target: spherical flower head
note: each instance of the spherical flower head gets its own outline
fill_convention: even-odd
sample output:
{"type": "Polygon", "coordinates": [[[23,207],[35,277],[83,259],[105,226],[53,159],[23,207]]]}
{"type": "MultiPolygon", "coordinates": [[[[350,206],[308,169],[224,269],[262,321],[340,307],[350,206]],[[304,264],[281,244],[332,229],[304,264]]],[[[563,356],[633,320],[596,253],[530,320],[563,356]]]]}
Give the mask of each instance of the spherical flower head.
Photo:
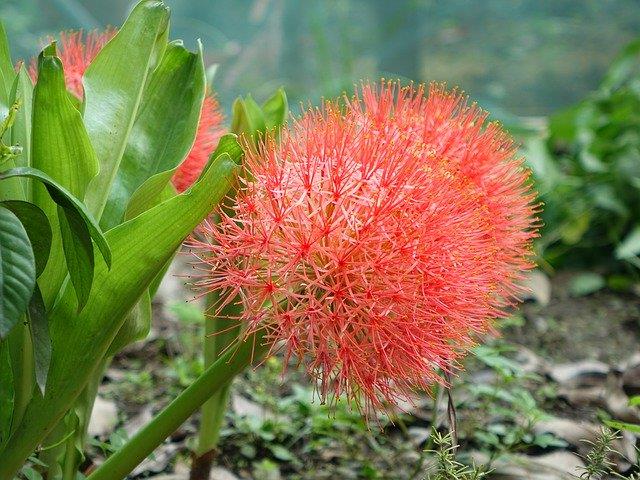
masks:
{"type": "MultiPolygon", "coordinates": [[[[178,191],[182,192],[192,185],[199,176],[218,143],[225,130],[222,125],[224,118],[213,92],[207,91],[202,105],[200,118],[195,139],[189,154],[179,166],[173,178],[172,182],[178,191]]],[[[82,31],[75,31],[61,32],[58,48],[58,55],[63,65],[67,89],[82,101],[84,93],[82,79],[87,68],[103,47],[118,31],[113,28],[108,28],[103,31],[93,31],[86,34],[82,31]]],[[[30,62],[29,73],[35,84],[37,80],[37,62],[35,58],[30,62]]]]}
{"type": "Polygon", "coordinates": [[[530,243],[536,232],[535,208],[527,177],[505,133],[497,126],[484,126],[485,115],[473,107],[466,107],[461,96],[434,85],[426,98],[421,87],[400,88],[396,83],[363,86],[357,97],[309,111],[282,132],[279,143],[269,137],[256,149],[246,145],[245,172],[240,178],[233,208],[223,207],[216,212],[219,222],[205,221],[192,245],[204,267],[196,284],[206,291],[218,291],[222,299],[217,312],[226,304],[237,301],[244,307],[240,318],[249,333],[263,328],[275,345],[284,344],[288,356],[295,355],[317,381],[319,394],[324,401],[346,395],[367,412],[407,400],[415,389],[425,389],[442,380],[440,371],[451,371],[479,334],[490,329],[491,320],[505,315],[505,307],[513,302],[519,272],[530,267],[530,243]]]}

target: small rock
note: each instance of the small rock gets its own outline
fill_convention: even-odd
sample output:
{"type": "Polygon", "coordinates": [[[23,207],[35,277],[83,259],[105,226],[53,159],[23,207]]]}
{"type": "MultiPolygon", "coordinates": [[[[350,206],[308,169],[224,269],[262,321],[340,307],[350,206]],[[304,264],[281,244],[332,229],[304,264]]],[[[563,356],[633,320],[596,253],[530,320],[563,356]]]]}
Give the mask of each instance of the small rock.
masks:
{"type": "Polygon", "coordinates": [[[547,454],[535,457],[535,461],[540,464],[556,469],[568,474],[575,474],[580,473],[580,468],[584,467],[585,465],[581,458],[571,452],[565,451],[555,451],[547,454]]]}
{"type": "Polygon", "coordinates": [[[214,467],[211,471],[210,480],[239,480],[238,477],[228,470],[224,468],[220,467],[214,467]]]}
{"type": "Polygon", "coordinates": [[[174,474],[163,474],[150,477],[154,480],[188,480],[189,476],[188,474],[184,475],[186,474],[172,473],[174,474]]]}
{"type": "Polygon", "coordinates": [[[118,422],[118,412],[115,402],[97,396],[94,405],[88,428],[88,434],[93,437],[105,437],[113,432],[118,422]]]}
{"type": "MultiPolygon", "coordinates": [[[[551,433],[557,437],[564,440],[577,450],[580,456],[584,457],[591,451],[593,442],[599,437],[602,427],[595,424],[584,422],[579,422],[564,418],[554,417],[547,420],[539,421],[534,427],[535,433],[551,433]]],[[[627,436],[623,436],[622,438],[613,442],[612,447],[614,451],[609,456],[609,460],[615,464],[618,471],[622,472],[629,468],[630,464],[635,464],[638,455],[633,447],[634,444],[633,437],[627,436]]]]}
{"type": "Polygon", "coordinates": [[[422,445],[428,440],[432,433],[432,429],[428,428],[416,427],[411,427],[408,429],[408,433],[410,441],[417,447],[422,445]]]}
{"type": "Polygon", "coordinates": [[[550,368],[549,374],[554,381],[564,386],[596,386],[606,383],[607,377],[610,371],[610,366],[600,361],[592,360],[583,360],[581,361],[555,365],[550,368]]]}
{"type": "Polygon", "coordinates": [[[580,422],[565,418],[556,417],[552,417],[545,420],[538,421],[534,427],[534,432],[539,434],[544,433],[550,433],[559,438],[565,441],[580,451],[588,450],[589,446],[586,441],[594,442],[600,431],[600,427],[595,424],[584,422],[580,422]]]}
{"type": "Polygon", "coordinates": [[[518,349],[515,355],[515,361],[521,366],[523,373],[533,373],[544,374],[548,373],[549,367],[546,361],[534,352],[531,350],[523,346],[518,346],[518,349]]]}
{"type": "Polygon", "coordinates": [[[575,480],[576,469],[584,465],[581,461],[579,457],[569,452],[554,452],[549,454],[535,457],[523,455],[511,455],[497,460],[491,465],[494,469],[491,474],[491,480],[575,480]]]}
{"type": "Polygon", "coordinates": [[[622,389],[610,391],[608,394],[606,401],[606,407],[613,418],[620,421],[637,424],[640,423],[640,416],[638,407],[632,407],[628,405],[629,399],[622,389]]]}
{"type": "Polygon", "coordinates": [[[145,407],[144,406],[143,410],[125,424],[124,428],[129,438],[133,437],[139,430],[152,420],[153,416],[152,413],[154,408],[150,405],[149,405],[145,407]]]}
{"type": "Polygon", "coordinates": [[[572,405],[577,406],[591,406],[604,408],[606,405],[607,389],[605,385],[589,387],[575,387],[565,388],[563,387],[558,390],[558,397],[563,398],[572,405]]]}
{"type": "Polygon", "coordinates": [[[240,395],[232,395],[232,408],[237,415],[247,417],[254,417],[264,419],[270,418],[272,415],[264,408],[259,404],[248,399],[240,395]]]}
{"type": "MultiPolygon", "coordinates": [[[[149,472],[155,474],[164,472],[175,457],[176,453],[182,448],[182,445],[175,443],[164,443],[154,451],[153,455],[147,458],[135,468],[131,474],[132,478],[149,472]]],[[[182,480],[184,477],[180,474],[174,474],[178,476],[178,478],[172,480],[182,480]]]]}
{"type": "Polygon", "coordinates": [[[621,367],[622,375],[622,383],[624,391],[629,395],[640,395],[640,353],[636,353],[621,367]]]}
{"type": "Polygon", "coordinates": [[[539,270],[531,270],[528,274],[525,280],[525,286],[528,290],[524,295],[523,300],[533,300],[542,306],[546,306],[549,304],[551,296],[551,283],[547,275],[539,270]]]}

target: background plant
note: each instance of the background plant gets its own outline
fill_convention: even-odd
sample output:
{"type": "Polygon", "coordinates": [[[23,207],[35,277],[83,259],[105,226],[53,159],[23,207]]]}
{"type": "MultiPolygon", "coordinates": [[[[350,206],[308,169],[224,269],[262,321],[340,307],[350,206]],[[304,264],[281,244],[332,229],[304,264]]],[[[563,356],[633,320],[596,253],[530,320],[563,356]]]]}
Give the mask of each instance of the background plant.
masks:
{"type": "Polygon", "coordinates": [[[527,159],[534,172],[541,199],[545,205],[543,216],[545,228],[539,244],[546,260],[553,266],[604,267],[611,273],[624,273],[638,279],[640,244],[640,99],[640,41],[629,44],[614,62],[597,90],[573,107],[553,115],[549,120],[546,137],[530,139],[527,144],[527,159]]]}

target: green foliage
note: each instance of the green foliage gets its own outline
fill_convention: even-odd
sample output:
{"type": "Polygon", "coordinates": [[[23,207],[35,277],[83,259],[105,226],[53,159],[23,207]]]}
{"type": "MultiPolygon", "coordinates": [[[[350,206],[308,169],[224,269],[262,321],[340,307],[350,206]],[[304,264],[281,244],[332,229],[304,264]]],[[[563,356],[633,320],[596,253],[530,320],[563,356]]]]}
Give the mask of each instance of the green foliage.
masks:
{"type": "Polygon", "coordinates": [[[531,390],[532,384],[540,380],[536,375],[526,374],[518,364],[509,358],[512,348],[500,341],[496,341],[492,344],[479,346],[474,349],[474,355],[479,362],[489,368],[494,377],[492,381],[477,383],[473,382],[463,384],[460,388],[468,393],[467,397],[460,407],[461,414],[459,436],[474,443],[493,460],[502,455],[526,450],[532,447],[543,448],[565,447],[566,443],[550,434],[536,432],[534,427],[537,422],[547,418],[547,414],[543,411],[531,390]]]}
{"type": "Polygon", "coordinates": [[[427,475],[426,480],[479,480],[487,477],[491,473],[482,467],[477,467],[475,464],[470,466],[458,462],[455,457],[455,452],[458,445],[453,445],[451,434],[443,435],[435,429],[432,434],[432,438],[436,448],[429,451],[437,458],[433,470],[436,471],[427,475]]]}
{"type": "Polygon", "coordinates": [[[289,112],[287,99],[284,89],[280,88],[268,99],[261,106],[257,104],[250,94],[243,98],[239,97],[235,101],[232,108],[233,115],[231,127],[231,131],[239,135],[243,134],[254,139],[255,142],[267,131],[275,131],[276,134],[286,121],[289,112]]]}
{"type": "Polygon", "coordinates": [[[613,64],[598,90],[578,104],[551,117],[546,138],[529,140],[527,157],[536,177],[536,184],[544,205],[543,219],[545,226],[540,244],[547,261],[554,265],[604,265],[613,270],[631,266],[640,268],[640,123],[640,39],[628,46],[613,64]]]}
{"type": "Polygon", "coordinates": [[[188,52],[179,41],[168,43],[168,8],[159,0],[142,0],[132,11],[126,23],[89,66],[84,79],[85,98],[77,100],[66,90],[63,66],[52,43],[38,56],[38,81],[33,88],[24,68],[15,72],[4,32],[0,28],[0,111],[7,113],[0,128],[0,288],[3,292],[0,315],[0,479],[11,479],[45,438],[52,447],[46,451],[48,466],[33,456],[22,475],[30,477],[44,473],[49,479],[61,474],[58,464],[64,465],[64,478],[72,478],[80,459],[89,414],[102,369],[112,355],[149,332],[152,296],[171,258],[182,241],[225,195],[232,183],[242,152],[233,135],[226,136],[197,182],[183,194],[177,196],[170,184],[172,173],[188,153],[196,133],[205,87],[202,51],[188,52]]]}
{"type": "Polygon", "coordinates": [[[613,442],[619,438],[618,434],[608,428],[603,427],[597,437],[594,441],[587,441],[591,448],[585,459],[585,467],[581,467],[583,471],[579,477],[586,480],[598,480],[611,473],[613,464],[610,459],[610,455],[616,451],[613,447],[613,442]]]}

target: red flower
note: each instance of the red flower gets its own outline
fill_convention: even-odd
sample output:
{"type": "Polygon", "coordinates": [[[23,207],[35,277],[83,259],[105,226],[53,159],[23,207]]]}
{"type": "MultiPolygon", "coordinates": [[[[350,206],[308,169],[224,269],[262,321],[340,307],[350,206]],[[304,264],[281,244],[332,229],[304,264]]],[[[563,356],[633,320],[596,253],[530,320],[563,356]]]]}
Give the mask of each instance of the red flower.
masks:
{"type": "Polygon", "coordinates": [[[223,116],[220,110],[218,102],[214,96],[209,92],[205,97],[202,106],[200,119],[194,143],[191,150],[185,159],[179,166],[173,177],[172,181],[177,190],[181,192],[185,190],[195,182],[206,165],[210,156],[215,149],[221,136],[226,132],[222,126],[223,116]]]}
{"type": "MultiPolygon", "coordinates": [[[[220,138],[226,132],[222,126],[223,116],[219,108],[219,104],[212,93],[208,92],[203,101],[200,120],[192,149],[184,160],[179,166],[172,180],[173,184],[179,192],[184,191],[197,179],[208,160],[210,155],[215,149],[220,138]]],[[[82,31],[61,32],[58,50],[58,55],[62,62],[65,74],[67,88],[79,99],[83,99],[83,88],[82,79],[85,71],[102,48],[118,31],[113,28],[109,28],[102,32],[93,31],[85,35],[82,31]]],[[[32,59],[29,69],[29,73],[35,84],[37,80],[37,59],[32,59]]]]}
{"type": "MultiPolygon", "coordinates": [[[[92,31],[85,34],[82,30],[78,31],[69,31],[60,33],[60,41],[57,49],[57,53],[62,62],[65,73],[65,77],[67,89],[80,99],[82,99],[84,94],[82,80],[85,71],[92,61],[102,48],[118,31],[113,28],[107,28],[104,32],[92,31]]],[[[29,68],[29,73],[34,83],[37,81],[37,61],[34,57],[31,62],[29,68]]],[[[53,41],[51,37],[48,42],[53,41]]]]}
{"type": "Polygon", "coordinates": [[[504,307],[513,301],[521,271],[530,267],[530,242],[536,231],[534,197],[508,136],[496,125],[484,126],[486,115],[476,108],[464,106],[464,98],[435,85],[425,99],[422,87],[400,89],[394,82],[378,86],[364,85],[359,98],[347,99],[345,108],[330,102],[321,110],[308,111],[282,134],[280,144],[269,138],[257,150],[247,147],[245,170],[233,211],[219,208],[220,223],[205,222],[192,245],[207,268],[197,283],[202,290],[220,290],[225,303],[240,301],[245,309],[239,319],[248,325],[248,332],[264,327],[273,341],[284,341],[288,355],[295,354],[317,380],[323,401],[344,394],[357,401],[363,397],[366,410],[406,399],[415,388],[427,389],[433,382],[442,381],[437,369],[451,370],[476,336],[489,328],[491,319],[505,315],[504,307]]]}

